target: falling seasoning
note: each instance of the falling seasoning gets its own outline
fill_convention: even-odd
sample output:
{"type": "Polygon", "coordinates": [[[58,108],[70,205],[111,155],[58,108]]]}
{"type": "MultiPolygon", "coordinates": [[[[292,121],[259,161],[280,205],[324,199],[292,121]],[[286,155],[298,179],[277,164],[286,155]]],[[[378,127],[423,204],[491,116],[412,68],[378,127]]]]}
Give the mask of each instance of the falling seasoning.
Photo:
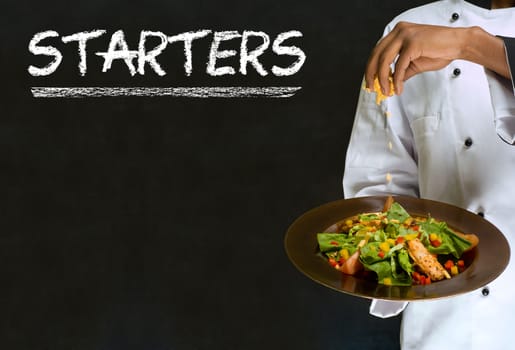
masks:
{"type": "Polygon", "coordinates": [[[386,180],[388,184],[391,183],[392,179],[392,175],[388,172],[386,175],[386,180]]]}

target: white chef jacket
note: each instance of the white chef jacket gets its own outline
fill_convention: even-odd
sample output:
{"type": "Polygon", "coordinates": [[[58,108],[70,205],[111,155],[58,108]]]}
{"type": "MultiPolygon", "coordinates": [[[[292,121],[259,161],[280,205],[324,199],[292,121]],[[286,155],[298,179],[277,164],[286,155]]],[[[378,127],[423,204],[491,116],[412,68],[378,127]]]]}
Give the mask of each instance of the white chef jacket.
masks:
{"type": "MultiPolygon", "coordinates": [[[[420,74],[406,81],[403,95],[390,97],[377,107],[374,93],[361,92],[347,154],[343,182],[345,197],[386,194],[410,195],[450,203],[483,216],[495,225],[506,235],[511,247],[515,247],[515,146],[506,142],[513,143],[515,132],[515,100],[512,82],[469,62],[457,60],[442,70],[420,74]]],[[[499,278],[483,288],[457,297],[409,303],[403,313],[400,338],[402,349],[430,350],[459,349],[515,349],[515,249],[509,264],[499,278]]],[[[442,0],[407,11],[393,20],[384,33],[390,32],[398,21],[402,21],[458,27],[479,26],[492,34],[515,38],[515,8],[488,10],[460,0],[442,0]]]]}

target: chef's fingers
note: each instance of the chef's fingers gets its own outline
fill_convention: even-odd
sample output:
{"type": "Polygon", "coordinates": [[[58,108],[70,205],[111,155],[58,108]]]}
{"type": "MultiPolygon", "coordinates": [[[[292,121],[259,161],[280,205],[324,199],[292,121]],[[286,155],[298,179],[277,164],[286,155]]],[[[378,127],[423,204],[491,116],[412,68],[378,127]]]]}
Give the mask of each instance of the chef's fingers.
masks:
{"type": "MultiPolygon", "coordinates": [[[[389,68],[390,64],[392,63],[395,56],[388,62],[389,58],[385,57],[385,50],[387,50],[396,37],[396,32],[392,30],[388,35],[384,37],[380,40],[372,51],[366,66],[365,75],[366,87],[370,89],[374,89],[374,81],[377,76],[379,79],[379,73],[382,67],[385,65],[389,68]]],[[[389,69],[388,72],[389,75],[389,69]]]]}
{"type": "Polygon", "coordinates": [[[374,80],[377,74],[378,52],[379,50],[377,45],[373,50],[368,60],[365,72],[365,78],[366,88],[372,90],[374,89],[374,80]]]}
{"type": "Polygon", "coordinates": [[[384,48],[381,54],[378,59],[377,68],[377,76],[381,89],[382,93],[386,96],[390,95],[390,86],[391,66],[394,62],[400,51],[402,47],[402,40],[392,40],[388,46],[384,48]]]}
{"type": "Polygon", "coordinates": [[[414,50],[410,50],[410,48],[406,47],[400,53],[396,62],[394,71],[393,76],[393,81],[395,88],[395,92],[398,96],[402,93],[404,81],[414,74],[413,67],[413,62],[418,58],[414,50]]]}
{"type": "Polygon", "coordinates": [[[404,73],[403,81],[406,81],[415,75],[424,72],[431,71],[435,71],[443,68],[447,66],[450,62],[450,60],[444,59],[433,58],[423,57],[418,58],[413,60],[412,59],[409,65],[406,69],[404,73]]]}

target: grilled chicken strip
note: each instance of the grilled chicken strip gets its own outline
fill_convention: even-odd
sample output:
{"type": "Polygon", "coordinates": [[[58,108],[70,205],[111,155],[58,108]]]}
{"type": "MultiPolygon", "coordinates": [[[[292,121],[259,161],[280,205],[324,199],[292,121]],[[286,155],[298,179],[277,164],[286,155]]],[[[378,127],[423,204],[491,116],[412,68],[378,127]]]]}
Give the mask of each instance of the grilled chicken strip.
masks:
{"type": "Polygon", "coordinates": [[[418,238],[411,240],[407,241],[408,251],[411,257],[414,261],[417,266],[433,281],[437,281],[441,280],[445,278],[452,278],[449,274],[445,269],[431,253],[427,249],[418,238]]]}

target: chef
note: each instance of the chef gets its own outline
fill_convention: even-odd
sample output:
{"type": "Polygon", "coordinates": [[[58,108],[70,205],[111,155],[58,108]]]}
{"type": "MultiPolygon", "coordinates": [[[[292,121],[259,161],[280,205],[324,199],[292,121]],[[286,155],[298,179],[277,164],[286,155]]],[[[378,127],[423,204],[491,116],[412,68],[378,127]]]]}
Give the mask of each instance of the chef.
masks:
{"type": "MultiPolygon", "coordinates": [[[[392,68],[395,94],[377,105],[375,94],[362,89],[359,99],[346,159],[343,183],[345,197],[392,194],[412,196],[445,202],[464,208],[487,219],[505,234],[512,250],[515,246],[515,90],[514,82],[515,56],[515,1],[494,0],[485,7],[461,0],[442,0],[409,10],[395,18],[387,27],[383,38],[372,52],[365,74],[365,85],[373,89],[373,81],[376,76],[385,95],[391,94],[388,77],[392,68]]],[[[512,334],[515,321],[515,299],[512,295],[515,284],[515,258],[513,253],[509,265],[500,276],[491,283],[466,294],[444,299],[407,303],[373,300],[370,310],[373,315],[387,317],[402,313],[400,341],[402,349],[514,349],[512,334]]]]}

